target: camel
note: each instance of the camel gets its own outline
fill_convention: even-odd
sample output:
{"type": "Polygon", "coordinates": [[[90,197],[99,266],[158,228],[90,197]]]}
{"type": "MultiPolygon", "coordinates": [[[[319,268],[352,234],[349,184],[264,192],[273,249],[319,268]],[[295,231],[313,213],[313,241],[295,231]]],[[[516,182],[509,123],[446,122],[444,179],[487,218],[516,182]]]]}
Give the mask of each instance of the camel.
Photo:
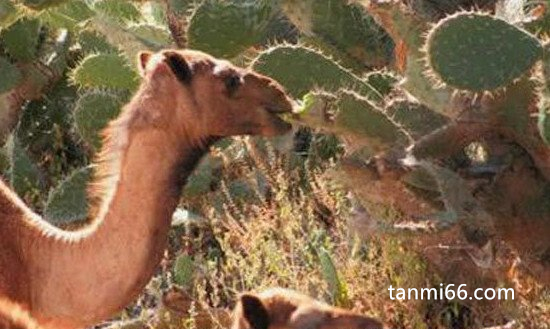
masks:
{"type": "Polygon", "coordinates": [[[0,305],[0,328],[17,328],[17,314],[28,313],[41,328],[69,329],[86,327],[113,316],[136,298],[153,275],[165,249],[171,216],[178,203],[181,189],[189,175],[211,144],[223,137],[246,134],[272,136],[288,132],[292,127],[277,115],[292,111],[292,102],[278,83],[268,78],[197,51],[187,50],[164,50],[156,53],[143,52],[138,55],[138,68],[143,79],[139,89],[117,119],[110,123],[105,133],[105,142],[98,158],[91,193],[93,207],[86,225],[74,231],[65,231],[49,224],[25,205],[23,201],[0,180],[0,299],[7,301],[0,305]]]}
{"type": "Polygon", "coordinates": [[[272,288],[257,294],[248,293],[242,294],[235,308],[232,329],[376,329],[383,328],[382,324],[375,319],[360,315],[347,310],[327,305],[295,291],[279,288],[272,288]]]}

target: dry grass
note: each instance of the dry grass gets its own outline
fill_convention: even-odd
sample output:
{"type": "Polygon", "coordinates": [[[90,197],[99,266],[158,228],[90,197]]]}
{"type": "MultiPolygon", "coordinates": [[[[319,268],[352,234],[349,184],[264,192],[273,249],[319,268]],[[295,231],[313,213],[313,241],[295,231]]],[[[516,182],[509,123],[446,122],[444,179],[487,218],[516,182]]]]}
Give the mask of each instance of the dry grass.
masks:
{"type": "MultiPolygon", "coordinates": [[[[354,217],[353,198],[344,187],[336,185],[326,173],[334,167],[330,162],[294,161],[277,155],[271,147],[255,147],[245,142],[246,153],[236,166],[234,162],[223,170],[224,181],[211,194],[184,205],[202,211],[209,219],[174,230],[172,253],[185,254],[193,259],[193,278],[182,285],[188,299],[180,306],[184,312],[177,315],[160,311],[162,321],[156,321],[156,328],[208,328],[223,328],[227,323],[227,311],[233,307],[238,294],[244,291],[257,291],[270,287],[278,286],[298,290],[321,300],[382,319],[395,328],[468,328],[475,327],[478,310],[458,301],[431,302],[390,300],[387,287],[433,287],[439,284],[438,278],[420,256],[411,249],[410,238],[381,236],[365,241],[349,230],[348,222],[354,217]],[[252,188],[243,196],[228,188],[237,175],[252,188]],[[337,277],[328,271],[319,254],[325,250],[337,271],[337,277]],[[223,205],[212,205],[215,199],[223,205]],[[254,202],[247,202],[252,195],[254,202]]],[[[549,292],[541,287],[536,293],[532,292],[512,305],[504,305],[511,318],[523,324],[523,328],[548,328],[550,304],[549,292]]],[[[158,281],[173,282],[172,273],[168,270],[156,280],[157,286],[150,290],[165,290],[158,281]]],[[[164,267],[170,269],[175,255],[171,254],[164,267]]],[[[392,217],[392,210],[381,209],[380,213],[392,217]]]]}

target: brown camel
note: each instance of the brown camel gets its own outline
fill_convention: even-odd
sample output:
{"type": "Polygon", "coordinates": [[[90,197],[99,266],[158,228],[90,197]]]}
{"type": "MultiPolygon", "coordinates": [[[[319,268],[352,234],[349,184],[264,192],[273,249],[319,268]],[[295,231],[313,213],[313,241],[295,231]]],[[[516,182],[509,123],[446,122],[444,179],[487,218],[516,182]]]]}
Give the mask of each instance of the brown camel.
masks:
{"type": "Polygon", "coordinates": [[[383,327],[381,323],[374,319],[357,314],[353,312],[324,304],[302,294],[287,289],[273,288],[258,294],[242,294],[235,310],[232,329],[378,329],[383,327]]]}
{"type": "Polygon", "coordinates": [[[282,89],[275,81],[196,51],[165,50],[155,54],[141,53],[138,62],[143,81],[135,96],[124,108],[120,117],[111,123],[105,134],[106,138],[98,163],[93,191],[95,208],[91,213],[89,223],[77,231],[64,231],[49,224],[31,210],[0,179],[0,298],[8,301],[0,316],[0,328],[17,328],[17,315],[25,311],[43,328],[80,328],[94,324],[117,313],[137,296],[152,276],[165,248],[171,216],[178,202],[182,186],[200,158],[214,141],[226,136],[245,134],[270,136],[287,132],[291,126],[280,119],[277,114],[291,111],[291,102],[282,89]]]}

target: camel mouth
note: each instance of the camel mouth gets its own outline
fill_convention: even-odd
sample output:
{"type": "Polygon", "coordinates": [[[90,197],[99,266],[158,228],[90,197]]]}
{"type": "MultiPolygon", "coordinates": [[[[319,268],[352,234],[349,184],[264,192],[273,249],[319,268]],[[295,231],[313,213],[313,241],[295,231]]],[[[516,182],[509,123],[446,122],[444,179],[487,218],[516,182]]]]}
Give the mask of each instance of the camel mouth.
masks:
{"type": "Polygon", "coordinates": [[[293,109],[291,105],[291,107],[284,107],[272,105],[266,105],[264,107],[266,111],[272,114],[279,114],[292,113],[293,109]]]}
{"type": "Polygon", "coordinates": [[[292,110],[288,108],[277,107],[263,106],[264,109],[268,116],[268,125],[271,131],[263,136],[272,136],[284,134],[292,129],[292,124],[286,121],[286,117],[292,113],[292,110]]]}

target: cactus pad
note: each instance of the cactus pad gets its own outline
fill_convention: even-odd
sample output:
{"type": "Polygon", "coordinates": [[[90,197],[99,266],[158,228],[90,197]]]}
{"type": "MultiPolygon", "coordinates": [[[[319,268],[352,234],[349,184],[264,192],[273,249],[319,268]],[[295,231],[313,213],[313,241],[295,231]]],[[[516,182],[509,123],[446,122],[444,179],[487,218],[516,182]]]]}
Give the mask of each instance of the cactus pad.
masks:
{"type": "Polygon", "coordinates": [[[545,102],[546,106],[541,108],[539,113],[538,122],[538,127],[541,137],[546,145],[550,145],[550,116],[548,112],[548,100],[545,100],[545,102]]]}
{"type": "Polygon", "coordinates": [[[127,59],[123,56],[118,54],[95,54],[87,57],[73,70],[72,75],[74,83],[82,87],[99,88],[108,88],[134,90],[138,84],[138,74],[130,66],[127,59]]]}
{"type": "Polygon", "coordinates": [[[56,6],[68,0],[23,0],[21,1],[23,5],[34,10],[42,10],[51,7],[56,6]]]}
{"type": "Polygon", "coordinates": [[[404,100],[397,100],[388,105],[385,112],[397,123],[401,125],[414,139],[419,139],[435,130],[440,128],[449,122],[448,118],[436,112],[432,111],[428,108],[420,104],[404,100]]]}
{"type": "Polygon", "coordinates": [[[20,70],[6,59],[4,57],[0,57],[0,75],[3,79],[0,79],[0,94],[8,91],[16,86],[21,80],[22,76],[20,70]]]}
{"type": "Polygon", "coordinates": [[[321,43],[337,49],[355,61],[356,66],[363,67],[382,66],[389,63],[393,49],[393,41],[364,9],[359,5],[344,1],[322,0],[284,0],[282,6],[284,11],[292,22],[306,35],[318,40],[318,45],[322,50],[327,49],[321,43]]]}
{"type": "Polygon", "coordinates": [[[229,1],[207,0],[197,7],[189,21],[187,34],[189,47],[201,50],[209,53],[216,57],[233,58],[262,40],[271,21],[277,13],[277,6],[270,0],[253,1],[249,0],[229,1]]]}
{"type": "Polygon", "coordinates": [[[404,144],[407,140],[406,136],[402,130],[387,116],[385,112],[367,99],[353,92],[347,90],[343,90],[334,95],[315,93],[307,94],[304,98],[304,110],[299,113],[300,118],[299,120],[311,126],[320,128],[330,132],[341,134],[350,137],[357,146],[366,147],[373,151],[377,151],[386,149],[396,144],[404,144]]]}
{"type": "Polygon", "coordinates": [[[40,16],[41,21],[46,22],[49,26],[57,28],[66,28],[72,30],[78,29],[80,23],[81,23],[92,17],[94,13],[90,7],[85,2],[72,0],[50,9],[41,13],[40,16]]]}
{"type": "Polygon", "coordinates": [[[117,53],[117,48],[108,42],[104,36],[97,32],[91,29],[84,29],[79,33],[78,38],[78,42],[82,50],[85,54],[104,53],[117,53]]]}
{"type": "Polygon", "coordinates": [[[68,178],[61,182],[49,196],[45,209],[44,214],[46,220],[54,224],[68,224],[72,222],[86,219],[88,211],[88,206],[86,189],[91,175],[91,167],[86,167],[77,170],[71,174],[68,178]]]}
{"type": "Polygon", "coordinates": [[[75,107],[74,116],[76,130],[81,137],[90,145],[97,149],[101,144],[101,138],[100,133],[106,126],[109,122],[119,114],[122,102],[118,97],[104,92],[100,92],[92,91],[81,96],[78,100],[75,107]]]}
{"type": "Polygon", "coordinates": [[[9,177],[10,185],[18,195],[22,197],[27,201],[34,200],[37,194],[40,191],[41,179],[39,170],[29,157],[26,151],[18,140],[13,135],[8,139],[7,146],[7,151],[10,164],[9,177]]]}
{"type": "Polygon", "coordinates": [[[170,35],[167,30],[155,25],[146,24],[132,25],[128,29],[129,32],[135,35],[135,37],[149,49],[154,50],[158,50],[169,47],[172,41],[170,35]]]}
{"type": "Polygon", "coordinates": [[[41,25],[37,19],[20,19],[8,28],[2,31],[1,37],[4,49],[6,50],[13,59],[23,61],[31,61],[36,57],[41,25]]]}
{"type": "Polygon", "coordinates": [[[141,18],[141,14],[137,7],[131,1],[121,0],[101,0],[94,3],[94,9],[97,11],[117,20],[120,22],[133,21],[137,21],[141,18]]]}
{"type": "Polygon", "coordinates": [[[18,11],[14,4],[13,4],[11,0],[0,0],[0,29],[8,26],[15,22],[18,16],[18,11]]]}
{"type": "Polygon", "coordinates": [[[6,174],[6,173],[9,168],[9,159],[6,153],[6,149],[4,148],[0,148],[0,175],[2,175],[6,174]]]}
{"type": "Polygon", "coordinates": [[[358,77],[318,51],[308,48],[288,45],[274,47],[262,53],[256,58],[252,64],[254,70],[272,77],[280,82],[295,97],[301,97],[314,88],[318,87],[326,91],[336,91],[341,88],[345,87],[355,90],[363,95],[372,96],[376,98],[381,98],[380,94],[371,86],[363,81],[358,77]]]}
{"type": "Polygon", "coordinates": [[[504,87],[529,70],[542,55],[542,47],[539,41],[531,35],[500,19],[487,15],[468,12],[462,12],[441,20],[430,32],[427,39],[426,47],[429,72],[442,82],[456,89],[478,92],[489,91],[504,87]]]}

